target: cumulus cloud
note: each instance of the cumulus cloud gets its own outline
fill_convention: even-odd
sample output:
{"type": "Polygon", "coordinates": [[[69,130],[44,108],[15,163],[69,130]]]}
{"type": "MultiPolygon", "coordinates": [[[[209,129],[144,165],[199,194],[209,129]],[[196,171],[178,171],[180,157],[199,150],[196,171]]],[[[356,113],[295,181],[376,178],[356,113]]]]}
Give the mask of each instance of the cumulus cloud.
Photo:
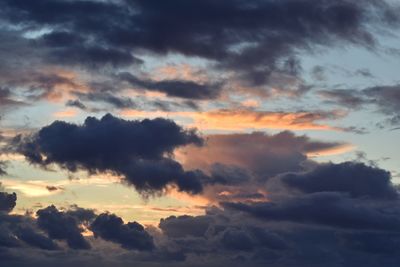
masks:
{"type": "Polygon", "coordinates": [[[45,167],[51,164],[56,164],[70,171],[86,170],[90,173],[109,172],[124,176],[124,182],[134,186],[139,191],[149,193],[162,190],[168,185],[173,184],[177,186],[179,190],[197,194],[202,190],[201,179],[204,175],[199,171],[185,171],[181,165],[170,157],[175,148],[189,144],[202,145],[202,139],[192,130],[184,130],[172,121],[159,118],[160,119],[137,121],[125,121],[108,114],[99,120],[89,116],[82,125],[73,124],[57,121],[43,128],[37,133],[27,137],[20,136],[14,139],[14,144],[17,148],[17,152],[23,154],[29,162],[45,167]]]}
{"type": "Polygon", "coordinates": [[[90,224],[90,229],[94,234],[95,237],[100,237],[106,240],[114,242],[119,244],[123,247],[127,249],[144,250],[150,250],[154,249],[153,239],[145,230],[143,226],[136,222],[129,222],[125,224],[122,219],[114,214],[103,213],[97,216],[95,220],[90,224]]]}
{"type": "Polygon", "coordinates": [[[38,218],[37,221],[40,228],[46,231],[51,238],[61,240],[66,240],[70,248],[77,249],[90,249],[90,245],[85,239],[81,233],[85,230],[79,226],[79,222],[75,217],[68,214],[60,211],[54,206],[50,206],[43,209],[38,210],[37,213],[38,218]]]}

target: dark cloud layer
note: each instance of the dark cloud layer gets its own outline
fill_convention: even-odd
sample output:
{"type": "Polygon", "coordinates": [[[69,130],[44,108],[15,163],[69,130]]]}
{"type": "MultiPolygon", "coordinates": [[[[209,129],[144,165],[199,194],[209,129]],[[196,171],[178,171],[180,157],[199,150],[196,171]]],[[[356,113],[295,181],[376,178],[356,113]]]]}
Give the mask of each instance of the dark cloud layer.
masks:
{"type": "MultiPolygon", "coordinates": [[[[128,266],[133,263],[143,266],[217,266],[229,264],[233,266],[358,266],[376,267],[382,265],[393,267],[397,266],[400,260],[396,253],[396,249],[400,241],[400,201],[392,195],[396,189],[390,182],[390,175],[383,170],[358,163],[346,163],[338,164],[317,164],[311,171],[281,175],[274,178],[280,180],[286,189],[286,193],[271,191],[269,202],[237,202],[221,203],[224,209],[213,207],[208,208],[205,215],[195,216],[171,216],[160,221],[159,227],[162,232],[146,229],[137,222],[125,222],[116,215],[108,213],[97,215],[92,211],[73,206],[68,209],[60,210],[52,206],[39,210],[37,219],[16,215],[0,215],[0,247],[7,248],[3,262],[18,263],[19,260],[52,264],[60,256],[66,257],[65,266],[72,266],[74,261],[87,261],[87,265],[111,266],[117,263],[121,266],[128,266]],[[66,241],[71,248],[85,248],[70,245],[80,235],[87,243],[89,238],[81,236],[83,229],[92,231],[96,239],[90,239],[92,258],[82,252],[60,251],[60,240],[66,241]],[[29,253],[12,260],[12,254],[25,246],[36,248],[35,258],[29,253]],[[122,250],[117,250],[106,247],[100,250],[97,243],[99,238],[120,245],[122,250]],[[123,249],[135,252],[125,255],[123,249]],[[292,192],[293,188],[297,188],[299,192],[292,192]],[[44,229],[48,237],[39,230],[44,229]],[[371,193],[375,187],[378,193],[371,193]],[[32,228],[26,227],[29,221],[32,228]],[[54,250],[59,254],[50,254],[54,250]]],[[[20,266],[34,266],[27,263],[20,266]]]]}
{"type": "MultiPolygon", "coordinates": [[[[42,0],[33,2],[24,0],[5,0],[2,12],[3,18],[11,23],[18,23],[28,28],[39,29],[49,26],[53,31],[37,38],[33,43],[46,51],[48,61],[64,64],[75,64],[93,67],[100,65],[122,66],[142,63],[134,56],[143,50],[162,55],[173,53],[213,60],[217,66],[241,72],[254,83],[265,83],[271,72],[277,70],[289,73],[295,73],[295,50],[299,49],[311,52],[316,45],[328,46],[337,43],[357,44],[372,47],[376,42],[370,28],[395,22],[395,14],[385,2],[369,0],[356,2],[344,1],[312,1],[308,0],[296,1],[291,0],[279,1],[255,1],[248,3],[241,1],[193,1],[189,4],[181,0],[177,0],[164,3],[157,1],[56,1],[42,0]]],[[[168,83],[162,88],[167,88],[168,83]]]]}
{"type": "MultiPolygon", "coordinates": [[[[19,227],[15,233],[18,238],[19,239],[25,242],[30,246],[45,250],[59,250],[60,248],[58,244],[54,241],[48,237],[40,233],[39,233],[33,228],[29,226],[24,226],[26,227],[19,227]]],[[[83,248],[78,245],[78,247],[76,243],[71,246],[74,248],[83,248]]]]}
{"type": "Polygon", "coordinates": [[[159,118],[160,119],[137,121],[126,121],[107,114],[99,120],[88,116],[83,125],[79,125],[58,121],[41,129],[38,133],[28,137],[18,137],[13,141],[17,151],[25,156],[29,162],[46,167],[53,163],[74,172],[80,169],[86,170],[91,173],[104,172],[108,171],[123,176],[125,182],[132,185],[141,192],[148,192],[160,191],[170,184],[175,184],[179,190],[194,193],[198,193],[203,189],[200,180],[204,175],[199,171],[184,171],[181,165],[170,157],[175,148],[189,144],[202,145],[202,139],[192,130],[184,130],[172,121],[159,118]]]}
{"type": "Polygon", "coordinates": [[[196,217],[184,215],[179,217],[173,216],[163,219],[161,219],[159,226],[162,231],[168,236],[173,237],[183,237],[187,236],[204,237],[206,233],[207,229],[208,229],[212,222],[212,218],[207,216],[200,216],[196,217]]]}
{"type": "Polygon", "coordinates": [[[357,202],[338,193],[324,192],[320,192],[291,199],[277,203],[270,202],[253,204],[227,203],[226,207],[235,209],[246,212],[256,217],[268,220],[284,221],[308,224],[317,224],[342,228],[398,231],[400,219],[397,214],[395,215],[387,214],[378,208],[361,206],[357,202]]]}
{"type": "MultiPolygon", "coordinates": [[[[32,217],[28,214],[22,215],[14,215],[3,213],[0,214],[0,237],[1,235],[0,247],[10,248],[14,247],[27,249],[29,247],[47,251],[60,251],[62,247],[60,241],[65,241],[69,248],[76,250],[88,250],[92,249],[89,240],[82,233],[88,230],[92,231],[95,237],[121,244],[123,248],[131,250],[153,250],[155,247],[152,236],[145,230],[143,226],[135,222],[124,223],[122,219],[113,214],[105,213],[98,215],[92,210],[81,208],[75,205],[70,206],[68,209],[58,209],[52,205],[36,212],[37,218],[32,217]]],[[[7,196],[14,199],[12,207],[15,205],[16,193],[10,194],[1,191],[1,196],[7,196]]],[[[2,197],[0,203],[2,207],[9,204],[9,200],[2,197]]],[[[10,208],[2,211],[10,212],[12,208],[10,208]]]]}

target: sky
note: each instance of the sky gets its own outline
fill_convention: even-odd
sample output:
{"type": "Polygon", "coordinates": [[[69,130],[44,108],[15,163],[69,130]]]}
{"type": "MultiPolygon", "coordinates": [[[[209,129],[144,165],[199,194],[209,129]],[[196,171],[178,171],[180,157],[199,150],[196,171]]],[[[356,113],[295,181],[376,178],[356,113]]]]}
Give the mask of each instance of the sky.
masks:
{"type": "Polygon", "coordinates": [[[395,0],[171,0],[0,0],[0,267],[61,266],[201,266],[356,267],[399,266],[400,228],[400,155],[399,151],[400,115],[400,2],[395,0]]]}

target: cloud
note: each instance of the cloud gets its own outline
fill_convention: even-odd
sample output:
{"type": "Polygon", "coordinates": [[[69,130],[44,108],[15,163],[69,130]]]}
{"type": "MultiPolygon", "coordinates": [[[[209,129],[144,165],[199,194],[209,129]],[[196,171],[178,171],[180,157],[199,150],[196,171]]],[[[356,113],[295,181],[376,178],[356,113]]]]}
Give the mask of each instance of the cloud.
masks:
{"type": "Polygon", "coordinates": [[[361,94],[356,90],[337,89],[335,90],[329,90],[321,91],[320,90],[319,95],[324,98],[327,99],[328,102],[335,103],[339,104],[348,108],[360,108],[364,103],[365,105],[365,101],[362,97],[362,92],[361,94]]]}
{"type": "Polygon", "coordinates": [[[316,224],[341,228],[398,231],[400,219],[398,216],[387,214],[378,208],[356,205],[359,203],[339,193],[325,192],[319,192],[282,201],[280,203],[268,202],[252,204],[232,203],[224,203],[225,207],[245,212],[255,217],[267,220],[284,221],[308,224],[316,224]]]}
{"type": "Polygon", "coordinates": [[[296,136],[293,132],[288,131],[284,131],[276,134],[268,134],[260,132],[255,132],[248,134],[228,134],[210,135],[206,137],[206,142],[204,146],[200,147],[189,146],[182,149],[181,153],[183,165],[193,168],[208,168],[216,163],[238,166],[252,173],[256,173],[262,176],[272,176],[284,172],[302,170],[301,166],[302,162],[306,161],[308,154],[326,153],[341,147],[346,144],[338,142],[325,142],[312,139],[304,135],[300,136],[296,136]]]}
{"type": "Polygon", "coordinates": [[[0,161],[0,176],[8,174],[7,173],[5,170],[7,166],[7,162],[3,161],[0,161]]]}
{"type": "Polygon", "coordinates": [[[50,185],[50,187],[44,183],[43,183],[39,181],[31,181],[21,182],[8,180],[4,180],[3,183],[5,187],[12,190],[16,190],[24,195],[28,197],[40,197],[52,195],[62,192],[63,191],[59,191],[59,189],[55,190],[50,185]]]}
{"type": "Polygon", "coordinates": [[[322,97],[327,99],[328,102],[346,107],[350,109],[359,109],[366,106],[372,106],[379,112],[389,117],[387,124],[394,126],[400,122],[400,86],[396,84],[397,85],[383,86],[385,85],[366,88],[360,90],[352,89],[343,89],[327,90],[319,92],[322,97]]]}
{"type": "Polygon", "coordinates": [[[353,197],[367,197],[379,199],[395,199],[398,197],[398,193],[391,183],[391,178],[390,173],[384,170],[367,166],[361,163],[345,162],[346,163],[335,164],[331,163],[319,165],[311,171],[304,173],[294,173],[284,175],[281,179],[286,185],[306,193],[321,192],[340,192],[347,193],[353,197]]]}
{"type": "Polygon", "coordinates": [[[68,118],[75,117],[79,114],[78,113],[76,110],[70,109],[65,109],[67,110],[63,110],[53,113],[53,116],[60,119],[64,118],[68,118]]]}
{"type": "Polygon", "coordinates": [[[192,125],[202,130],[240,131],[249,130],[279,129],[292,130],[317,130],[324,131],[328,130],[341,131],[347,131],[347,128],[335,127],[319,122],[331,120],[336,120],[344,117],[346,113],[339,111],[309,111],[287,112],[258,111],[243,109],[239,110],[229,109],[224,109],[220,110],[215,110],[200,112],[147,112],[136,110],[124,110],[119,113],[125,117],[142,117],[152,115],[164,114],[169,116],[186,117],[193,120],[192,125]]]}
{"type": "Polygon", "coordinates": [[[12,96],[10,89],[0,87],[0,103],[1,107],[0,111],[1,113],[2,109],[11,107],[16,106],[20,106],[24,105],[24,103],[20,101],[16,100],[13,99],[12,96]]]}
{"type": "Polygon", "coordinates": [[[24,137],[20,136],[15,138],[13,142],[18,152],[24,155],[29,162],[44,167],[54,164],[73,172],[80,170],[86,170],[90,173],[109,172],[124,176],[124,182],[134,186],[138,191],[149,193],[162,190],[168,185],[174,184],[182,191],[193,193],[198,193],[203,189],[200,180],[204,175],[199,171],[184,171],[181,165],[170,157],[176,148],[190,144],[202,145],[202,140],[194,130],[184,130],[172,121],[159,118],[160,119],[137,121],[128,121],[120,119],[108,114],[99,120],[89,116],[82,125],[73,124],[57,121],[43,128],[35,134],[24,137]]]}
{"type": "Polygon", "coordinates": [[[63,229],[74,228],[78,225],[89,228],[97,238],[86,237],[92,245],[90,252],[71,249],[60,250],[58,242],[48,238],[35,228],[35,218],[17,215],[0,216],[0,248],[8,247],[2,252],[3,262],[30,266],[39,263],[51,265],[63,258],[62,266],[70,266],[77,262],[101,266],[128,266],[133,263],[143,266],[174,266],[179,261],[186,266],[215,266],[230,263],[234,266],[259,266],[264,263],[273,266],[341,265],[344,261],[352,266],[363,266],[374,267],[383,262],[394,267],[399,259],[394,250],[400,239],[397,233],[399,228],[400,212],[398,200],[388,199],[382,202],[375,199],[352,198],[343,194],[328,192],[319,192],[300,195],[291,195],[286,198],[257,203],[223,203],[225,209],[213,208],[206,209],[206,215],[169,217],[160,221],[161,232],[155,229],[146,229],[137,222],[124,223],[122,219],[113,214],[105,213],[96,216],[93,211],[80,208],[76,206],[61,210],[51,206],[45,209],[57,223],[51,227],[59,226],[63,229]],[[18,234],[20,228],[31,224],[34,234],[18,234]],[[121,246],[105,245],[102,240],[110,241],[121,246]],[[3,228],[11,222],[12,228],[3,228]],[[71,219],[67,227],[63,224],[71,219]]]}
{"type": "MultiPolygon", "coordinates": [[[[132,99],[131,98],[123,97],[116,96],[110,93],[106,92],[93,92],[85,93],[75,92],[74,95],[76,95],[80,100],[84,101],[99,102],[103,102],[112,106],[113,107],[120,109],[126,109],[130,108],[131,109],[135,107],[136,105],[132,99]]],[[[76,101],[68,102],[71,105],[79,108],[84,110],[87,108],[78,100],[74,100],[76,101]]]]}
{"type": "Polygon", "coordinates": [[[0,192],[0,211],[8,212],[12,211],[16,204],[17,197],[15,193],[10,194],[5,192],[0,192]]]}
{"type": "Polygon", "coordinates": [[[60,248],[57,243],[56,243],[51,239],[39,233],[32,228],[27,226],[28,227],[20,227],[15,233],[18,238],[19,239],[25,242],[29,245],[33,247],[35,247],[46,250],[59,250],[60,248]]]}
{"type": "Polygon", "coordinates": [[[209,228],[213,220],[211,217],[205,216],[198,216],[196,217],[184,215],[179,217],[173,216],[160,220],[159,227],[163,232],[167,236],[175,238],[191,236],[198,237],[204,237],[208,228],[209,228]]]}
{"type": "MultiPolygon", "coordinates": [[[[19,44],[19,49],[26,47],[32,57],[40,56],[48,64],[83,67],[87,69],[100,69],[108,66],[120,68],[144,63],[139,57],[144,51],[153,55],[165,55],[173,53],[187,57],[200,58],[209,61],[213,69],[234,71],[241,77],[256,85],[267,83],[271,73],[276,72],[293,75],[297,75],[300,69],[296,54],[300,51],[312,54],[316,48],[350,44],[372,48],[378,45],[373,29],[396,25],[395,8],[387,2],[367,0],[361,2],[337,1],[333,3],[324,0],[316,2],[311,0],[293,1],[257,1],[251,4],[235,1],[197,1],[189,5],[181,0],[175,0],[167,5],[154,0],[145,2],[140,0],[130,1],[57,1],[41,0],[33,4],[25,0],[6,0],[2,12],[4,24],[25,26],[15,31],[16,36],[31,36],[23,45],[19,44]],[[68,16],[63,12],[68,9],[68,16]]],[[[188,97],[192,93],[180,92],[171,93],[188,97]]],[[[205,93],[193,93],[200,98],[209,97],[205,93]]],[[[164,88],[171,82],[166,81],[164,88]]]]}
{"type": "Polygon", "coordinates": [[[365,89],[365,92],[368,98],[369,97],[371,102],[377,106],[382,113],[390,115],[400,115],[400,85],[395,85],[393,86],[378,86],[365,89]]]}
{"type": "Polygon", "coordinates": [[[150,250],[154,249],[153,239],[145,230],[143,226],[136,222],[129,222],[125,224],[121,218],[113,214],[104,213],[97,216],[90,226],[90,230],[93,232],[95,237],[100,237],[106,240],[114,242],[120,244],[124,248],[128,249],[141,250],[150,250]]]}
{"type": "Polygon", "coordinates": [[[227,249],[239,251],[249,251],[253,250],[257,248],[261,248],[266,247],[275,250],[283,250],[289,247],[284,240],[276,234],[268,232],[268,231],[262,228],[256,227],[249,227],[247,228],[238,229],[232,228],[228,228],[224,233],[222,237],[222,243],[227,249]]]}
{"type": "Polygon", "coordinates": [[[177,97],[187,99],[200,100],[209,99],[213,99],[218,97],[222,88],[222,84],[201,84],[193,81],[177,80],[166,80],[156,81],[139,79],[139,78],[129,73],[121,73],[117,76],[123,81],[127,81],[130,85],[137,87],[146,89],[150,91],[155,91],[164,93],[168,96],[173,97],[177,97]]]}
{"type": "Polygon", "coordinates": [[[66,102],[66,106],[69,107],[74,107],[78,108],[82,110],[86,110],[87,108],[81,101],[77,100],[69,100],[66,102]]]}
{"type": "Polygon", "coordinates": [[[61,240],[66,240],[70,248],[77,249],[90,249],[90,245],[84,238],[82,234],[83,230],[79,225],[79,221],[75,217],[63,212],[61,212],[54,206],[50,206],[46,208],[37,211],[37,215],[38,217],[37,222],[40,228],[46,231],[51,238],[61,240]]]}

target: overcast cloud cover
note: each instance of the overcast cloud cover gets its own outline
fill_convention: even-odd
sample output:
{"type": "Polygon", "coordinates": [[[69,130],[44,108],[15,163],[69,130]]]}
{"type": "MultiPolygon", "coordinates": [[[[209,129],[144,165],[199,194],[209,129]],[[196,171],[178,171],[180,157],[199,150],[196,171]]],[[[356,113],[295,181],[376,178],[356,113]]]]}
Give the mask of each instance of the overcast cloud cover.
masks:
{"type": "Polygon", "coordinates": [[[60,266],[159,266],[394,267],[400,266],[400,176],[398,142],[400,125],[399,38],[399,2],[386,0],[169,0],[0,0],[0,267],[60,266]]]}

